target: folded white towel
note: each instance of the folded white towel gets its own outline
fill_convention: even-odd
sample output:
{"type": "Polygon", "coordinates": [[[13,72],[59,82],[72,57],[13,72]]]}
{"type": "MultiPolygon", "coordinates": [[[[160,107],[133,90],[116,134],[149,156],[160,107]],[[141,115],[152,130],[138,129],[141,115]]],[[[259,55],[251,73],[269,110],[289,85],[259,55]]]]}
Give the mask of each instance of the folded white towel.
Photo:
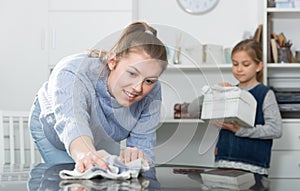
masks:
{"type": "Polygon", "coordinates": [[[115,179],[113,180],[119,179],[124,180],[132,178],[137,178],[140,172],[143,172],[149,170],[150,168],[147,161],[144,159],[139,159],[129,162],[131,163],[125,164],[120,161],[118,156],[112,155],[108,157],[105,159],[106,163],[109,168],[109,170],[104,169],[97,166],[82,173],[77,171],[76,169],[72,170],[64,170],[60,171],[59,176],[63,179],[91,179],[100,176],[104,178],[111,179],[115,179]]]}

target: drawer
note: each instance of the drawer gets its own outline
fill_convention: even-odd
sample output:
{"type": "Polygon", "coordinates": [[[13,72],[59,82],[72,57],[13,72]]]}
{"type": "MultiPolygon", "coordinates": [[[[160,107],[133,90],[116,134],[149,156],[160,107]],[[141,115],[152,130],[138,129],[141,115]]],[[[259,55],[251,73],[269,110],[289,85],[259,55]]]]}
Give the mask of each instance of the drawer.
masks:
{"type": "Polygon", "coordinates": [[[270,191],[289,191],[298,190],[300,187],[300,179],[272,179],[271,177],[270,182],[270,191]]]}
{"type": "Polygon", "coordinates": [[[283,132],[282,137],[278,139],[274,139],[273,144],[273,150],[300,150],[300,121],[298,122],[288,121],[288,120],[283,122],[283,132]]]}
{"type": "Polygon", "coordinates": [[[272,155],[271,160],[269,175],[272,178],[300,178],[300,151],[272,151],[272,155]]]}

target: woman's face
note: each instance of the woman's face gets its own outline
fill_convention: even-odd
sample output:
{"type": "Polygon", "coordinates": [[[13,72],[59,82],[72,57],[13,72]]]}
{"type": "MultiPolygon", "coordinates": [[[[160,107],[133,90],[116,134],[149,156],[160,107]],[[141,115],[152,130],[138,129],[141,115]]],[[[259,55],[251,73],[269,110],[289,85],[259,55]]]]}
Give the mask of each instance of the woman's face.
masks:
{"type": "Polygon", "coordinates": [[[117,64],[115,55],[110,55],[108,60],[108,64],[110,71],[108,79],[108,89],[110,93],[117,101],[120,105],[125,106],[129,106],[145,97],[153,88],[158,78],[162,71],[161,65],[156,61],[152,59],[146,54],[140,51],[138,52],[133,52],[129,53],[126,57],[122,57],[117,64]]]}
{"type": "Polygon", "coordinates": [[[256,78],[257,72],[261,71],[263,68],[263,63],[261,62],[258,64],[250,57],[246,51],[237,51],[239,52],[235,52],[232,56],[232,71],[234,76],[239,82],[239,87],[246,87],[254,84],[257,83],[257,79],[256,78]]]}

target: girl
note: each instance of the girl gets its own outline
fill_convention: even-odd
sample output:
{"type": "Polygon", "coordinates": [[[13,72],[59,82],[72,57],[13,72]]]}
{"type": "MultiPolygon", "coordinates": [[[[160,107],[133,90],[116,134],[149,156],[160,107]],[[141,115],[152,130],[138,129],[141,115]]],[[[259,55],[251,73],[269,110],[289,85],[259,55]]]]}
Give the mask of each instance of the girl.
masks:
{"type": "MultiPolygon", "coordinates": [[[[271,90],[262,83],[263,75],[262,48],[260,44],[253,40],[248,39],[240,42],[233,48],[231,56],[232,62],[232,70],[234,77],[240,82],[236,85],[242,89],[247,90],[254,96],[257,102],[257,108],[254,128],[245,128],[243,127],[235,121],[229,122],[216,121],[215,124],[221,128],[218,141],[215,150],[215,162],[218,167],[240,169],[266,176],[268,175],[268,169],[270,166],[270,162],[272,143],[272,138],[280,138],[282,134],[282,125],[280,112],[273,91],[271,90]]],[[[224,86],[228,86],[231,84],[223,83],[224,86]]]]}
{"type": "Polygon", "coordinates": [[[32,107],[29,125],[32,137],[36,144],[45,162],[53,164],[75,162],[77,171],[83,172],[95,165],[108,169],[103,159],[111,154],[119,154],[120,141],[126,139],[126,149],[120,153],[121,160],[126,163],[139,158],[144,158],[152,165],[154,165],[154,148],[156,141],[156,128],[160,120],[161,88],[158,79],[167,66],[167,56],[165,46],[156,36],[156,30],[144,22],[136,22],[128,26],[123,32],[120,38],[108,53],[95,50],[88,53],[83,53],[69,56],[61,60],[54,69],[49,79],[40,89],[32,107]]]}

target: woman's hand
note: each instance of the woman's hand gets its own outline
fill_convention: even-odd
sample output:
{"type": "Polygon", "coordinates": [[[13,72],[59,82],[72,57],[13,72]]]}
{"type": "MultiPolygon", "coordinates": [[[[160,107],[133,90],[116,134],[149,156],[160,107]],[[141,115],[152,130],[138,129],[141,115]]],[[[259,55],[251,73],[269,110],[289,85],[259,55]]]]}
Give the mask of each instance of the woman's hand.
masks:
{"type": "Polygon", "coordinates": [[[236,121],[234,120],[229,122],[225,122],[220,120],[216,120],[212,123],[215,125],[221,128],[221,129],[225,129],[234,132],[232,133],[236,133],[240,128],[240,124],[236,121]]]}
{"type": "Polygon", "coordinates": [[[96,151],[95,146],[94,148],[93,142],[91,138],[87,136],[82,136],[77,138],[71,143],[70,147],[70,151],[71,155],[75,162],[76,162],[75,167],[79,172],[84,172],[85,170],[93,168],[96,165],[102,168],[107,169],[108,169],[107,165],[103,159],[110,155],[110,154],[103,150],[96,151]]]}
{"type": "Polygon", "coordinates": [[[84,172],[84,171],[92,168],[95,166],[97,166],[101,168],[108,169],[109,169],[107,165],[106,164],[104,159],[109,156],[109,152],[108,154],[105,150],[101,150],[97,151],[91,151],[87,153],[80,159],[76,161],[75,168],[80,172],[84,172]]]}
{"type": "Polygon", "coordinates": [[[143,152],[136,147],[126,147],[126,149],[120,153],[120,159],[124,164],[125,162],[125,164],[137,159],[142,158],[148,161],[143,152]]]}

